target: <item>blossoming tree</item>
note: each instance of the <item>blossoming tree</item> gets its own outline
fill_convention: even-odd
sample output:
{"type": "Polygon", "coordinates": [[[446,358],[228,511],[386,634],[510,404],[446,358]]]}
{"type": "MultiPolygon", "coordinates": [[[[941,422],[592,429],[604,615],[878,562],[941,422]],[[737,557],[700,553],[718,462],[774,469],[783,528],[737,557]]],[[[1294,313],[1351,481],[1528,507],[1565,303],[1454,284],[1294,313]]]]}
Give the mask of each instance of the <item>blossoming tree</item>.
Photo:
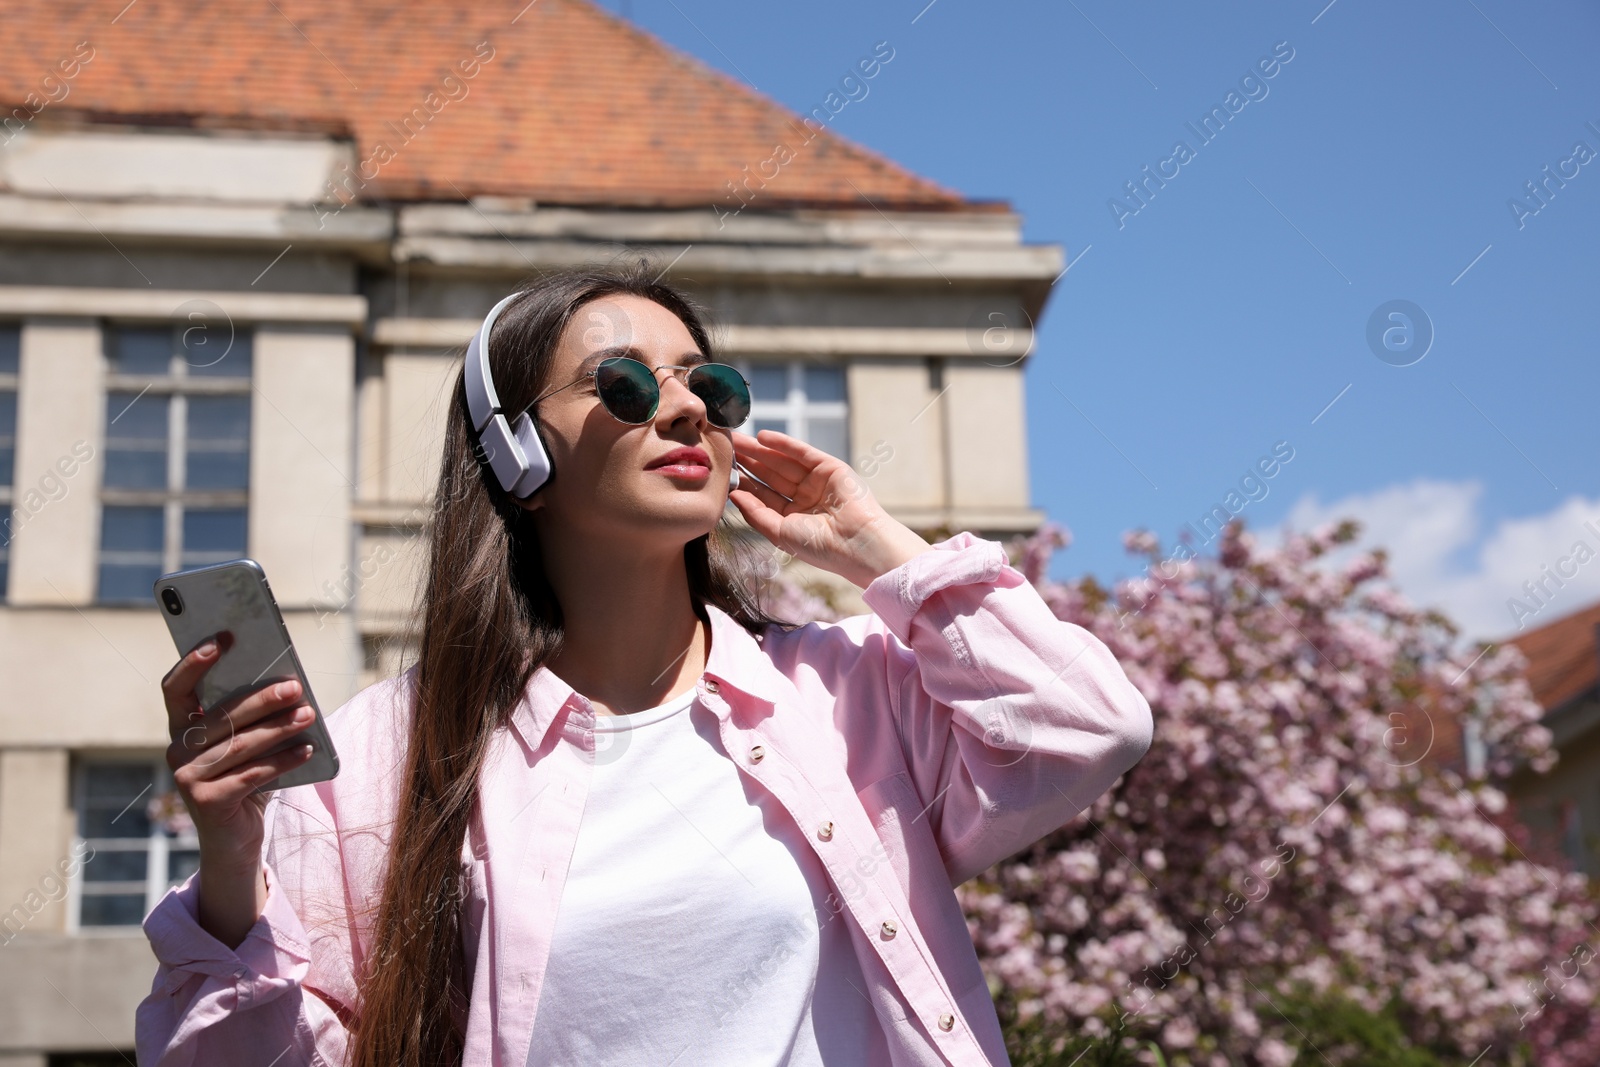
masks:
{"type": "Polygon", "coordinates": [[[1428,1058],[1389,1062],[1528,1063],[1562,1067],[1600,1064],[1600,1021],[1595,1020],[1600,917],[1585,878],[1533,860],[1496,783],[1523,760],[1546,769],[1555,759],[1514,647],[1459,651],[1448,619],[1411,608],[1384,584],[1381,552],[1334,565],[1335,548],[1355,538],[1353,522],[1287,538],[1281,548],[1265,550],[1237,522],[1224,533],[1217,557],[1162,553],[1153,535],[1130,533],[1126,546],[1150,562],[1145,575],[1108,590],[1091,578],[1061,584],[1045,579],[1049,558],[1069,537],[1055,525],[1016,545],[1014,559],[1059,617],[1085,627],[1108,644],[1150,703],[1156,720],[1152,748],[1140,763],[1067,825],[961,888],[960,895],[986,971],[1013,1033],[1102,1037],[1101,1049],[1122,1045],[1153,1061],[1152,1040],[1169,1064],[1260,1067],[1374,1061],[1319,1042],[1298,1006],[1330,997],[1383,1020],[1428,1058]],[[1438,744],[1474,731],[1485,755],[1470,770],[1442,757],[1438,744]]]}

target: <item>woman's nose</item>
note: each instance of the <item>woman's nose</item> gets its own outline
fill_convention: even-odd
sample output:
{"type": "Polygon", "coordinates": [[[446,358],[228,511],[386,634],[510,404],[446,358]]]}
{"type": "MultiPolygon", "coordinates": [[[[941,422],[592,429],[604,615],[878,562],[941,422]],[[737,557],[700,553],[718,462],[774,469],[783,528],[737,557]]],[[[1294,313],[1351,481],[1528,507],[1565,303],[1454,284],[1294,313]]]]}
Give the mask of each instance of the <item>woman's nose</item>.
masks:
{"type": "Polygon", "coordinates": [[[661,397],[660,412],[674,419],[679,415],[687,415],[696,421],[704,421],[707,414],[704,401],[689,388],[685,380],[687,368],[674,368],[669,370],[665,380],[661,385],[661,397]]]}

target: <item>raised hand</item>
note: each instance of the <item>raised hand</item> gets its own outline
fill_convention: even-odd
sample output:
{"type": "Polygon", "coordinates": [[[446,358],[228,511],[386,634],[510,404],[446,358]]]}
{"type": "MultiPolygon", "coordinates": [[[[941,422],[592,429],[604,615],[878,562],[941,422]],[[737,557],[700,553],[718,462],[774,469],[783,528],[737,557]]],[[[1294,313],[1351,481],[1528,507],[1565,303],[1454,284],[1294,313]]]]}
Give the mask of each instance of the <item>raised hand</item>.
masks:
{"type": "Polygon", "coordinates": [[[749,524],[781,550],[814,566],[836,573],[862,588],[883,574],[933,546],[887,513],[847,462],[777,430],[763,429],[755,437],[736,431],[731,433],[737,460],[766,485],[747,479],[729,497],[749,524]]]}

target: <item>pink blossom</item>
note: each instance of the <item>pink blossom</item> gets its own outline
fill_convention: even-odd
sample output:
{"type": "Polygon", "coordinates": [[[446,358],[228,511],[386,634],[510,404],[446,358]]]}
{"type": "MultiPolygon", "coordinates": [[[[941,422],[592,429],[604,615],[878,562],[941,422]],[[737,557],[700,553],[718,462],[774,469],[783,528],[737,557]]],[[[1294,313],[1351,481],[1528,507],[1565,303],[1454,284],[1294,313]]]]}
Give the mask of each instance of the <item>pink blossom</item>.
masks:
{"type": "Polygon", "coordinates": [[[1263,1067],[1291,1067],[1298,1055],[1293,1047],[1275,1038],[1267,1038],[1255,1046],[1255,1054],[1263,1067]]]}
{"type": "Polygon", "coordinates": [[[1264,549],[1236,523],[1224,532],[1216,557],[1196,557],[1162,575],[1160,544],[1143,530],[1127,535],[1129,549],[1152,560],[1151,574],[1105,587],[1046,579],[1051,553],[1070,538],[1057,526],[1013,546],[1013,555],[1056,616],[1087,628],[1108,645],[1151,704],[1157,725],[1148,755],[1081,816],[958,889],[981,961],[1007,1016],[1042,1019],[1063,1034],[1116,1034],[1159,1042],[1171,1067],[1290,1067],[1305,1041],[1272,1006],[1298,986],[1336,992],[1376,1012],[1393,1000],[1412,1041],[1454,1047],[1467,1063],[1487,1046],[1527,1048],[1546,1067],[1589,1067],[1600,1062],[1599,958],[1570,978],[1577,944],[1600,950],[1600,909],[1585,878],[1527,858],[1532,846],[1508,809],[1503,780],[1517,769],[1545,770],[1555,757],[1515,649],[1460,654],[1449,622],[1417,610],[1384,586],[1382,560],[1369,555],[1334,572],[1319,561],[1356,534],[1352,523],[1292,535],[1277,549],[1264,549]],[[1432,751],[1434,737],[1456,737],[1472,716],[1488,748],[1487,773],[1473,778],[1432,751]]]}

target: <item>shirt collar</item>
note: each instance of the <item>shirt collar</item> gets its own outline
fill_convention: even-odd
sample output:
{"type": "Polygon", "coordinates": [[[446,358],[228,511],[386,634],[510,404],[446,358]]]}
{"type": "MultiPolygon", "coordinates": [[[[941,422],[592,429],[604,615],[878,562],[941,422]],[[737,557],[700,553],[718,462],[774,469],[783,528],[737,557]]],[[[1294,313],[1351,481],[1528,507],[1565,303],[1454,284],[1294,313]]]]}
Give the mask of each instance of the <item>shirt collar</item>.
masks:
{"type": "MultiPolygon", "coordinates": [[[[711,705],[720,720],[730,712],[736,693],[760,703],[775,705],[782,690],[783,677],[765,653],[760,642],[741,624],[717,606],[708,602],[704,606],[711,623],[711,651],[703,678],[717,682],[717,692],[726,699],[711,705]]],[[[533,674],[520,701],[511,716],[512,725],[531,750],[538,751],[562,710],[569,705],[579,714],[589,714],[590,702],[552,672],[541,666],[533,674]]]]}

